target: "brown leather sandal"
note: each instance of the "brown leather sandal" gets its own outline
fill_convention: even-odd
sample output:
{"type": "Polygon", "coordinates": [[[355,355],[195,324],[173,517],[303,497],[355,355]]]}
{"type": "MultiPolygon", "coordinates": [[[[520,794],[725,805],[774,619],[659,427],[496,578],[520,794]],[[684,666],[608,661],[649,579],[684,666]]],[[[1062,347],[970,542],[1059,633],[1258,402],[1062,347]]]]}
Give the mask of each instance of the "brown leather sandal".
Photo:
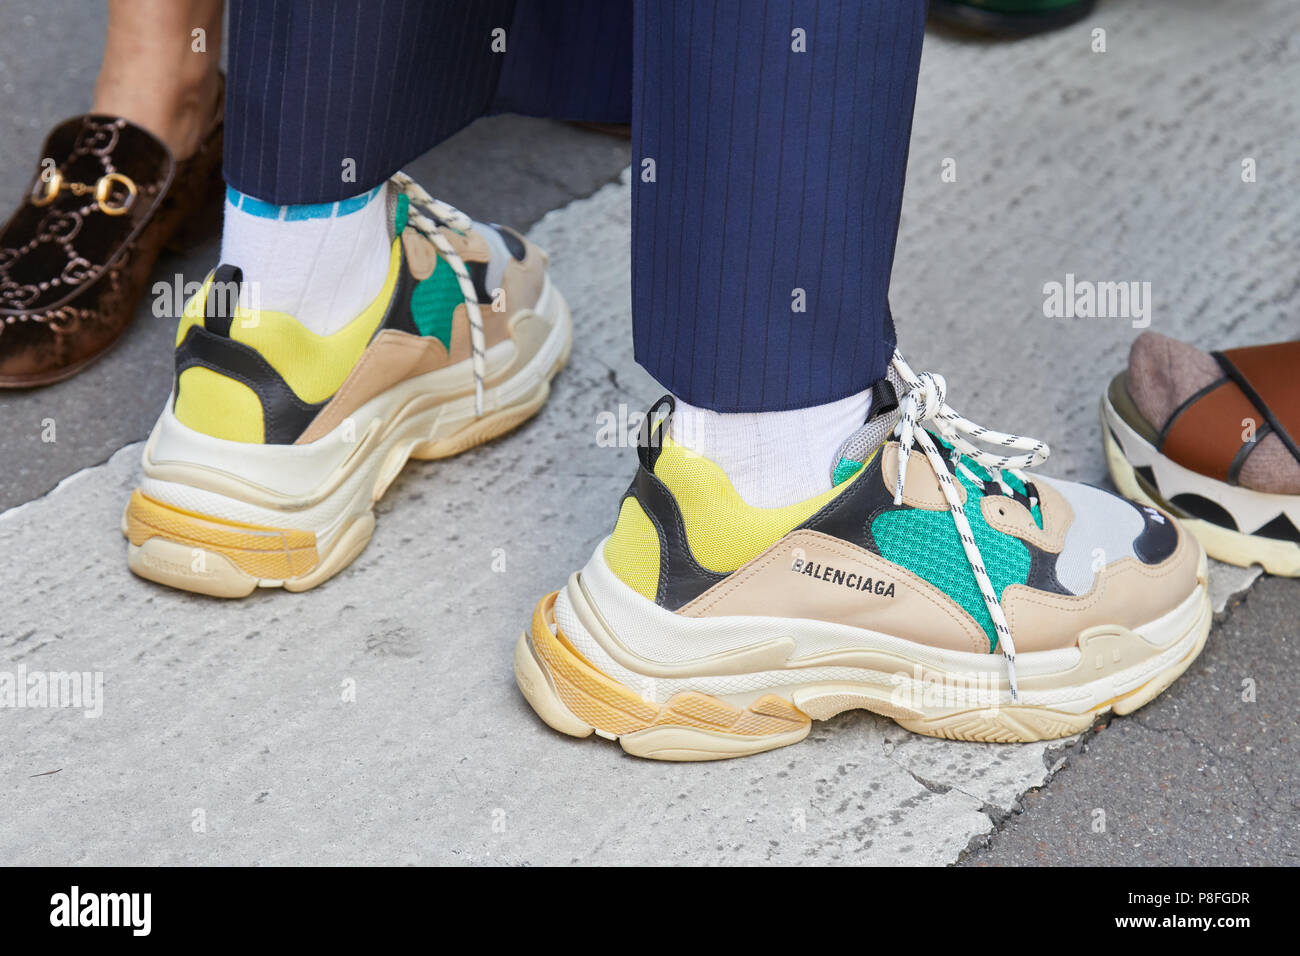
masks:
{"type": "Polygon", "coordinates": [[[48,136],[30,191],[0,232],[0,388],[22,388],[49,384],[74,376],[110,348],[129,326],[156,260],[164,249],[178,250],[203,239],[219,228],[222,196],[221,176],[224,100],[224,79],[210,130],[192,157],[177,164],[167,147],[146,130],[118,117],[90,113],[63,121],[48,136]]]}
{"type": "Polygon", "coordinates": [[[1208,353],[1148,331],[1134,343],[1129,369],[1113,381],[1102,403],[1105,444],[1110,471],[1119,489],[1129,497],[1160,505],[1180,517],[1215,559],[1243,566],[1259,564],[1275,575],[1300,576],[1300,342],[1287,342],[1208,353]]]}

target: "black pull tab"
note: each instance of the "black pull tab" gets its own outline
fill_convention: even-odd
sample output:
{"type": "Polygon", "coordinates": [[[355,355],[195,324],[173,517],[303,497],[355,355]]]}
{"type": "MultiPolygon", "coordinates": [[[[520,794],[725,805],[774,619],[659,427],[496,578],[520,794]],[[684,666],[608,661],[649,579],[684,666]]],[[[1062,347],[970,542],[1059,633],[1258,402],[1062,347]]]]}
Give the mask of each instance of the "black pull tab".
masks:
{"type": "Polygon", "coordinates": [[[869,418],[873,418],[896,410],[899,405],[899,399],[894,385],[887,378],[883,378],[872,386],[872,393],[869,418]]]}
{"type": "Polygon", "coordinates": [[[671,394],[665,394],[650,407],[645,414],[638,438],[638,454],[641,465],[648,471],[652,472],[662,450],[662,438],[675,407],[675,403],[671,394]],[[657,412],[664,407],[666,412],[660,421],[656,421],[657,412]]]}
{"type": "Polygon", "coordinates": [[[205,302],[205,313],[204,327],[215,334],[228,338],[232,322],[239,302],[242,283],[242,269],[230,264],[222,264],[214,271],[205,302]]]}

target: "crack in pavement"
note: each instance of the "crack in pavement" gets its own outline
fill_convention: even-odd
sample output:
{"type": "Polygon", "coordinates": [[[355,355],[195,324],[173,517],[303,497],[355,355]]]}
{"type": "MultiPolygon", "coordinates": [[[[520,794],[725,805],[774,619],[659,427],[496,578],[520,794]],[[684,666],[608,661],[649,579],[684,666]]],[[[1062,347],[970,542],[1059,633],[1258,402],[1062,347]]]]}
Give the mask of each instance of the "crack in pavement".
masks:
{"type": "MultiPolygon", "coordinates": [[[[1170,752],[1175,762],[1155,771],[1154,784],[1171,773],[1191,773],[1186,760],[1195,760],[1193,779],[1207,781],[1204,785],[1192,784],[1184,797],[1176,783],[1164,807],[1148,826],[1168,826],[1166,815],[1180,813],[1179,807],[1196,806],[1228,813],[1238,826],[1251,822],[1253,837],[1258,829],[1258,839],[1276,840],[1271,834],[1283,832],[1298,807],[1287,802],[1285,788],[1262,783],[1258,775],[1265,764],[1254,764],[1243,754],[1228,752],[1228,738],[1217,744],[1184,723],[1168,720],[1191,706],[1188,719],[1205,721],[1205,710],[1195,710],[1196,700],[1174,691],[1130,715],[1104,719],[1070,745],[1044,757],[1054,761],[1043,784],[1022,793],[1014,812],[1000,816],[993,832],[973,838],[957,862],[969,864],[1005,863],[1026,858],[1038,839],[1040,850],[1034,862],[1067,862],[1075,850],[1050,851],[1041,849],[1041,841],[1069,816],[1088,806],[1101,775],[1121,772],[1113,765],[1135,746],[1127,729],[1151,741],[1137,746],[1144,752],[1170,752]],[[1162,746],[1175,739],[1189,743],[1199,758],[1185,756],[1180,745],[1162,746]],[[1003,844],[1013,824],[1017,827],[1014,842],[1003,844]],[[1243,789],[1233,791],[1233,782],[1243,789]]],[[[1221,666],[1213,654],[1230,653],[1243,628],[1257,626],[1257,618],[1242,619],[1254,605],[1248,593],[1230,602],[1216,620],[1207,645],[1213,652],[1202,658],[1203,670],[1184,675],[1180,680],[1200,683],[1198,693],[1221,666]]],[[[1129,789],[1124,799],[1135,820],[1141,820],[1142,792],[1129,789]]],[[[1202,828],[1202,840],[1232,840],[1232,831],[1202,828]]],[[[1261,729],[1270,730],[1274,718],[1261,713],[1261,729]]],[[[1270,853],[1286,852],[1271,841],[1270,853]]],[[[1277,580],[1261,575],[1260,581],[1277,580]]]]}

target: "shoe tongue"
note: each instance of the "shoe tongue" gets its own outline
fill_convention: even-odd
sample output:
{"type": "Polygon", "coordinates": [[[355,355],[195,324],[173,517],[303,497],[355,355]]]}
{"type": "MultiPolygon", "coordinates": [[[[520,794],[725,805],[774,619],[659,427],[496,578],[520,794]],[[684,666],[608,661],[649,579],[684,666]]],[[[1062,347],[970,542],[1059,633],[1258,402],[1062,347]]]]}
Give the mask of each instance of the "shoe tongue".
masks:
{"type": "Polygon", "coordinates": [[[852,433],[841,446],[831,469],[832,485],[838,485],[854,475],[877,448],[890,437],[898,420],[898,398],[903,384],[891,367],[887,378],[873,385],[870,413],[865,423],[852,433]]]}

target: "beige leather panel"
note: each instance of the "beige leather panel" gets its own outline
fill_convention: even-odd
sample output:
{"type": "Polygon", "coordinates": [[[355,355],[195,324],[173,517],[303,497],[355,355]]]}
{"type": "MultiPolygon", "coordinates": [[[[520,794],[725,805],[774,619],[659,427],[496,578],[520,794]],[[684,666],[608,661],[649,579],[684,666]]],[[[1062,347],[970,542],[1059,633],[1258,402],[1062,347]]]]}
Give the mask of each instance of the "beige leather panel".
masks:
{"type": "Polygon", "coordinates": [[[855,545],[815,531],[800,530],[787,535],[763,553],[679,610],[686,617],[711,617],[737,615],[805,618],[866,628],[927,645],[966,652],[988,653],[989,640],[969,614],[935,587],[909,571],[855,545]]]}
{"type": "MultiPolygon", "coordinates": [[[[915,450],[909,457],[903,497],[903,502],[912,507],[926,510],[949,511],[950,507],[944,495],[936,474],[926,455],[915,450]]],[[[884,446],[881,471],[882,478],[892,500],[898,473],[899,447],[898,441],[890,441],[884,446]]],[[[953,481],[962,504],[966,504],[966,491],[960,482],[953,481]]]]}
{"type": "MultiPolygon", "coordinates": [[[[432,274],[436,266],[438,253],[433,243],[415,228],[408,228],[402,232],[402,243],[411,274],[419,282],[432,274]]],[[[490,250],[484,238],[475,231],[463,236],[444,226],[440,231],[465,262],[487,262],[490,258],[490,250]]]]}
{"type": "Polygon", "coordinates": [[[1104,567],[1087,595],[1054,595],[1019,584],[1011,585],[1002,592],[1001,601],[1018,653],[1074,647],[1081,631],[1097,625],[1118,625],[1134,629],[1148,623],[1173,609],[1196,588],[1199,548],[1181,527],[1178,544],[1173,554],[1158,566],[1148,566],[1130,556],[1104,567]]]}
{"type": "Polygon", "coordinates": [[[539,248],[527,240],[523,240],[526,252],[523,260],[510,259],[503,272],[502,285],[506,314],[535,307],[544,286],[547,262],[547,257],[539,248]]]}
{"type": "Polygon", "coordinates": [[[402,233],[402,243],[408,267],[413,277],[418,281],[428,278],[433,272],[437,263],[437,250],[429,240],[415,229],[409,228],[402,233]]]}
{"type": "MultiPolygon", "coordinates": [[[[471,343],[466,306],[463,302],[455,308],[452,319],[451,336],[449,348],[450,360],[454,365],[471,357],[471,343]]],[[[480,304],[480,312],[483,318],[485,341],[488,328],[494,325],[490,317],[492,313],[480,304]]]]}
{"type": "Polygon", "coordinates": [[[1036,485],[1044,527],[1039,528],[1030,510],[1022,503],[1006,495],[985,495],[980,502],[984,519],[994,529],[1021,539],[1053,554],[1060,554],[1069,527],[1073,520],[1073,512],[1067,500],[1050,484],[1043,482],[1036,485]]]}
{"type": "MultiPolygon", "coordinates": [[[[316,440],[333,430],[346,418],[375,396],[406,379],[452,365],[440,340],[432,337],[417,337],[395,330],[383,330],[376,336],[347,380],[295,444],[304,444],[316,440]]],[[[553,327],[548,318],[536,313],[528,313],[514,318],[505,335],[514,341],[515,351],[507,362],[489,373],[484,382],[485,387],[495,387],[513,375],[542,348],[553,327]]],[[[473,387],[467,387],[463,393],[470,394],[473,387]]],[[[445,398],[454,397],[454,393],[448,393],[445,398]]]]}
{"type": "MultiPolygon", "coordinates": [[[[453,314],[450,348],[450,356],[452,364],[468,359],[471,354],[471,344],[467,306],[463,303],[457,306],[453,314]]],[[[485,349],[489,349],[498,343],[510,338],[510,321],[511,313],[494,312],[489,305],[480,304],[480,314],[483,322],[485,349]]]]}
{"type": "Polygon", "coordinates": [[[478,231],[472,230],[462,235],[449,227],[443,226],[439,230],[460,257],[466,262],[486,262],[490,260],[491,253],[486,241],[478,231]]]}
{"type": "MultiPolygon", "coordinates": [[[[526,252],[524,260],[510,259],[504,270],[502,281],[503,298],[499,301],[504,307],[503,311],[495,311],[492,304],[479,303],[484,327],[485,347],[489,348],[510,337],[510,318],[520,311],[534,309],[545,285],[547,258],[540,248],[524,239],[526,252]]],[[[468,359],[471,353],[467,309],[463,304],[454,311],[450,352],[452,363],[468,359]]],[[[488,290],[495,297],[496,290],[488,290]]]]}
{"type": "Polygon", "coordinates": [[[357,409],[392,386],[409,378],[437,370],[448,365],[448,352],[437,338],[411,335],[397,330],[384,329],[372,340],[348,378],[294,444],[307,444],[325,436],[357,409]]]}

